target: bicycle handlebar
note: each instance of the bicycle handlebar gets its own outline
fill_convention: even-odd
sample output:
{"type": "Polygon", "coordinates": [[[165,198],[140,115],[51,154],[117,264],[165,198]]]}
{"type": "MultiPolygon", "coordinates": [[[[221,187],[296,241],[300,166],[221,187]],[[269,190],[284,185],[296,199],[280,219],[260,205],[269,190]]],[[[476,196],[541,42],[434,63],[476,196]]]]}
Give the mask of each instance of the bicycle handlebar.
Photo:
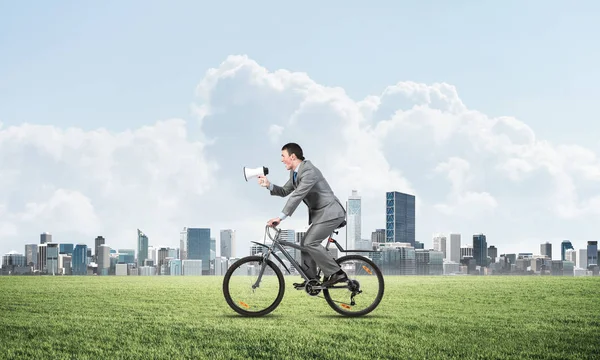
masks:
{"type": "MultiPolygon", "coordinates": [[[[278,236],[278,235],[281,231],[281,229],[279,229],[275,226],[277,225],[266,225],[265,230],[265,235],[266,235],[268,235],[271,240],[271,241],[275,241],[275,240],[278,236]],[[275,237],[271,235],[271,233],[270,229],[274,229],[275,231],[275,237]]],[[[265,240],[266,240],[266,236],[265,236],[265,240]]]]}

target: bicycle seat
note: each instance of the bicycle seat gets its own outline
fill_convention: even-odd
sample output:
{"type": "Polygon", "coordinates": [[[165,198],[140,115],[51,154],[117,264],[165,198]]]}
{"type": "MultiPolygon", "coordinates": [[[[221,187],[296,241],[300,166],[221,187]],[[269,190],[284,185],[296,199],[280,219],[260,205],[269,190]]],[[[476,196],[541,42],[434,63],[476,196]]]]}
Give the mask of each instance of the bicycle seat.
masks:
{"type": "Polygon", "coordinates": [[[347,223],[345,219],[336,229],[342,228],[342,227],[346,226],[347,223]]]}

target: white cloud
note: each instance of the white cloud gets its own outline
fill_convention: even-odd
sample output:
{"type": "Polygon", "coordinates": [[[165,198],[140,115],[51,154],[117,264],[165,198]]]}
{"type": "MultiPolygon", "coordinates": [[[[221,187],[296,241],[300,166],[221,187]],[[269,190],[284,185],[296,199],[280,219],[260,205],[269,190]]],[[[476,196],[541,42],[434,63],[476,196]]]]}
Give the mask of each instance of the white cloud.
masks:
{"type": "MultiPolygon", "coordinates": [[[[202,132],[189,133],[190,123],[180,119],[170,119],[129,131],[115,132],[100,128],[94,131],[27,124],[0,128],[0,221],[1,251],[22,250],[25,243],[38,241],[41,231],[53,232],[56,241],[91,242],[96,235],[104,235],[114,247],[135,247],[136,227],[148,234],[151,243],[177,246],[181,227],[211,227],[214,238],[222,228],[238,229],[238,255],[246,255],[248,240],[262,240],[265,221],[279,213],[287,199],[271,197],[254,182],[244,182],[241,167],[269,166],[271,181],[280,184],[288,177],[280,161],[280,146],[292,140],[303,145],[306,157],[319,166],[343,203],[354,188],[363,198],[363,237],[368,238],[375,228],[384,228],[385,191],[404,191],[417,196],[417,239],[431,245],[431,233],[460,230],[465,243],[474,232],[487,232],[489,241],[501,251],[538,251],[540,245],[527,239],[556,237],[557,229],[575,241],[591,228],[584,223],[600,210],[600,164],[595,153],[579,146],[551,144],[536,137],[534,131],[521,121],[511,117],[492,118],[468,108],[452,85],[400,82],[355,103],[341,88],[324,87],[303,74],[282,70],[270,71],[244,56],[230,56],[217,68],[208,70],[196,90],[197,102],[191,106],[202,132]],[[502,248],[524,242],[531,246],[526,249],[502,248]]],[[[283,226],[300,229],[306,225],[307,214],[303,204],[283,226]]]]}
{"type": "Polygon", "coordinates": [[[452,215],[457,218],[464,218],[473,219],[483,216],[490,216],[489,212],[498,206],[496,199],[487,192],[476,192],[468,190],[473,182],[472,170],[469,162],[461,158],[451,157],[448,161],[438,164],[433,171],[440,173],[446,173],[452,187],[451,191],[448,196],[449,203],[438,203],[433,207],[447,215],[452,215]]]}
{"type": "Polygon", "coordinates": [[[79,129],[61,129],[49,126],[25,125],[10,127],[0,131],[0,173],[11,175],[2,179],[3,190],[0,199],[10,224],[18,230],[12,232],[12,248],[18,247],[17,238],[20,243],[37,242],[41,231],[53,232],[57,241],[74,242],[89,242],[102,233],[111,243],[133,245],[129,241],[135,238],[137,227],[147,229],[162,241],[174,237],[181,225],[198,215],[198,202],[216,182],[211,175],[218,167],[215,161],[207,157],[202,142],[189,140],[183,120],[172,119],[131,131],[112,133],[103,129],[86,132],[79,129]]]}

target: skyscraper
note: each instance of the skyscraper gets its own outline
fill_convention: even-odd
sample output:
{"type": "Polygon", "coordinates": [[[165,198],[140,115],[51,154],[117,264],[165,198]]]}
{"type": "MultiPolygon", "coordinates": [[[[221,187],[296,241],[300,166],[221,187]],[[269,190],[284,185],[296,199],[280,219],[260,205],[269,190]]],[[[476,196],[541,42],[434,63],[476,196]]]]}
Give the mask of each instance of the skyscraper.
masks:
{"type": "Polygon", "coordinates": [[[144,261],[149,258],[148,257],[148,237],[139,229],[137,229],[138,239],[138,244],[137,249],[138,247],[138,267],[140,267],[144,266],[144,261]]]}
{"type": "Polygon", "coordinates": [[[183,231],[180,232],[180,259],[182,260],[186,260],[187,258],[187,250],[186,246],[187,242],[187,228],[185,227],[184,226],[183,231]]]}
{"type": "Polygon", "coordinates": [[[546,244],[541,244],[540,248],[540,252],[542,256],[546,256],[550,259],[552,259],[552,244],[548,242],[544,243],[546,244]]]}
{"type": "Polygon", "coordinates": [[[105,239],[101,236],[97,236],[95,240],[94,258],[96,263],[98,263],[98,256],[100,248],[101,245],[105,244],[105,239]]]}
{"type": "Polygon", "coordinates": [[[35,270],[36,268],[37,270],[38,256],[37,257],[38,250],[38,244],[26,244],[25,247],[26,265],[29,266],[33,266],[35,270]]]}
{"type": "Polygon", "coordinates": [[[220,256],[222,257],[231,258],[236,257],[235,248],[235,238],[236,234],[235,230],[230,229],[220,230],[220,256]]]}
{"type": "Polygon", "coordinates": [[[361,239],[361,197],[358,195],[356,190],[352,190],[352,195],[349,196],[347,203],[347,214],[346,237],[346,242],[345,249],[356,249],[356,246],[361,239]]]}
{"type": "Polygon", "coordinates": [[[461,255],[461,234],[450,233],[449,236],[449,244],[447,244],[447,258],[448,260],[456,263],[460,263],[461,255]]]}
{"type": "Polygon", "coordinates": [[[587,244],[587,266],[598,265],[598,252],[597,241],[588,241],[587,244]]]}
{"type": "Polygon", "coordinates": [[[3,256],[2,261],[2,268],[9,271],[15,271],[15,268],[22,267],[26,266],[26,256],[15,251],[11,251],[3,256]]]}
{"type": "Polygon", "coordinates": [[[83,244],[77,244],[73,250],[72,263],[72,275],[87,275],[87,245],[83,244]]]}
{"type": "Polygon", "coordinates": [[[376,229],[371,235],[371,242],[382,243],[387,242],[385,241],[386,237],[386,233],[385,229],[376,229]]]}
{"type": "Polygon", "coordinates": [[[211,243],[210,228],[187,228],[187,260],[202,260],[202,275],[210,275],[210,257],[211,243]]]}
{"type": "Polygon", "coordinates": [[[494,246],[489,246],[488,249],[488,255],[490,258],[492,263],[494,263],[498,255],[498,251],[496,247],[494,246]]]}
{"type": "Polygon", "coordinates": [[[583,269],[587,269],[588,265],[588,258],[587,254],[588,250],[586,249],[579,249],[576,256],[576,263],[578,268],[583,269]]]}
{"type": "Polygon", "coordinates": [[[572,264],[577,264],[577,251],[574,249],[567,249],[565,252],[565,261],[570,261],[574,263],[572,264]]]}
{"type": "Polygon", "coordinates": [[[46,243],[47,247],[46,258],[47,273],[51,275],[58,275],[58,266],[59,248],[57,243],[46,243]]]}
{"type": "Polygon", "coordinates": [[[41,273],[45,273],[47,268],[47,243],[42,244],[38,245],[37,250],[37,258],[38,256],[37,264],[37,268],[41,273]]]}
{"type": "Polygon", "coordinates": [[[169,253],[169,249],[168,247],[160,246],[157,251],[157,258],[156,265],[158,269],[158,273],[160,274],[160,268],[164,265],[166,265],[166,258],[168,257],[169,253]]]}
{"type": "Polygon", "coordinates": [[[415,196],[394,191],[392,192],[386,192],[386,242],[395,242],[410,243],[414,248],[415,244],[415,196]]]}
{"type": "Polygon", "coordinates": [[[101,244],[97,256],[97,275],[102,275],[104,276],[109,275],[110,263],[110,247],[105,244],[101,244]]]}
{"type": "Polygon", "coordinates": [[[52,242],[52,235],[49,233],[45,232],[40,235],[40,244],[44,244],[52,242]]]}
{"type": "Polygon", "coordinates": [[[64,244],[59,244],[59,254],[66,254],[71,255],[73,251],[73,244],[69,244],[63,243],[64,244]]]}
{"type": "Polygon", "coordinates": [[[561,260],[564,261],[566,260],[566,250],[570,250],[569,249],[573,250],[574,248],[570,241],[568,240],[563,240],[561,244],[561,260]]]}
{"type": "Polygon", "coordinates": [[[214,260],[216,259],[216,238],[212,237],[210,239],[210,260],[211,264],[214,264],[214,260]]]}
{"type": "Polygon", "coordinates": [[[443,258],[447,258],[447,238],[445,235],[441,234],[435,234],[433,238],[433,248],[435,251],[439,251],[443,253],[443,258]]]}
{"type": "Polygon", "coordinates": [[[486,236],[482,233],[473,235],[473,257],[475,260],[477,266],[483,266],[481,267],[487,266],[487,245],[486,236]]]}

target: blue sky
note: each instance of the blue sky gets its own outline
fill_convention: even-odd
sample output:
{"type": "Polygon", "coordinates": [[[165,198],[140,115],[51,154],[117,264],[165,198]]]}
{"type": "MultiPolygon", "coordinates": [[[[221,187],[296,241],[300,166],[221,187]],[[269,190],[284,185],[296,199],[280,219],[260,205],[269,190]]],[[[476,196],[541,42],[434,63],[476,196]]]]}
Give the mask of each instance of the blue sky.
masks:
{"type": "MultiPolygon", "coordinates": [[[[305,73],[318,84],[343,88],[352,100],[359,101],[370,95],[380,95],[385,88],[402,80],[430,84],[444,82],[454,85],[466,105],[491,117],[512,115],[532,128],[538,138],[557,144],[578,144],[596,153],[600,152],[598,111],[600,47],[598,43],[600,3],[591,1],[566,2],[562,1],[504,1],[494,6],[475,1],[453,1],[389,2],[371,6],[359,1],[313,2],[307,1],[290,6],[279,2],[214,2],[208,5],[193,1],[162,2],[156,1],[107,1],[93,4],[73,1],[30,3],[6,2],[0,3],[0,121],[4,128],[25,123],[79,128],[85,131],[104,128],[116,133],[172,118],[195,122],[190,106],[196,101],[194,91],[209,68],[216,68],[231,55],[246,55],[270,71],[281,69],[305,73]]],[[[190,139],[199,138],[192,130],[190,139]]]]}
{"type": "Polygon", "coordinates": [[[306,72],[319,83],[343,87],[354,100],[378,93],[391,82],[410,80],[427,83],[445,81],[455,85],[471,107],[493,115],[512,115],[527,121],[540,135],[557,142],[569,141],[598,146],[594,131],[589,131],[590,123],[599,117],[595,101],[600,94],[597,84],[600,80],[600,50],[597,40],[600,3],[580,0],[574,5],[561,1],[505,1],[495,7],[476,1],[455,1],[389,2],[370,7],[363,2],[303,2],[302,6],[285,6],[278,2],[211,2],[181,1],[170,3],[155,1],[109,1],[92,4],[74,1],[28,3],[6,2],[0,5],[0,79],[0,118],[6,125],[30,122],[80,126],[89,130],[101,126],[118,129],[169,116],[187,117],[191,89],[209,67],[215,66],[229,54],[247,54],[264,66],[306,72]]]}

